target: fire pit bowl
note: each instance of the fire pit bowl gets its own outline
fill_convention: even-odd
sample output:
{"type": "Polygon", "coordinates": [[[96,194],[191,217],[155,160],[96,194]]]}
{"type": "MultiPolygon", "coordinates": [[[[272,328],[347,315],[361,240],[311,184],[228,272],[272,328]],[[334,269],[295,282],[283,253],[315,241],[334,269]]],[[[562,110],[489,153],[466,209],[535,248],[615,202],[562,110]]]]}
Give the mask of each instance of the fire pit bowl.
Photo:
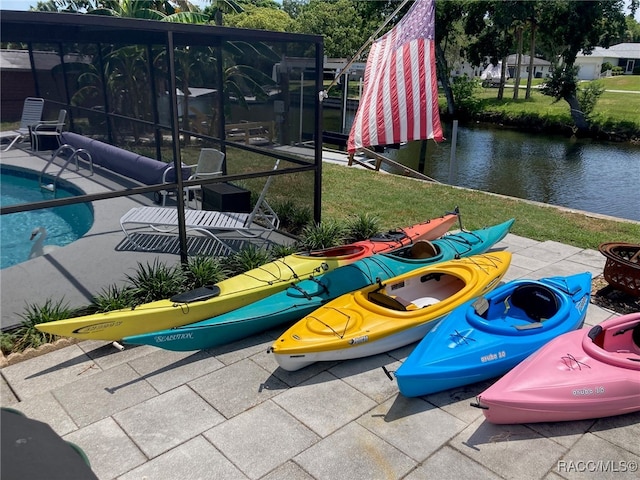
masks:
{"type": "Polygon", "coordinates": [[[599,250],[606,258],[606,262],[603,274],[606,281],[614,288],[635,297],[640,297],[640,244],[636,244],[617,242],[609,242],[600,244],[599,250]]]}

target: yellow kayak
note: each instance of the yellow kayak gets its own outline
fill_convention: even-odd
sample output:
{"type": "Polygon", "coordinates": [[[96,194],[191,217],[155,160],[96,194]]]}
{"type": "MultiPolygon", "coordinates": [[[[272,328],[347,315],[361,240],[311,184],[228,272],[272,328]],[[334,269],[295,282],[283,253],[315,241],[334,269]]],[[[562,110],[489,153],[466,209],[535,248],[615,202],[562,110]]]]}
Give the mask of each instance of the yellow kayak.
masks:
{"type": "Polygon", "coordinates": [[[347,245],[286,256],[259,267],[209,286],[180,294],[173,297],[140,305],[135,307],[44,323],[36,325],[37,330],[55,335],[85,339],[114,341],[127,337],[185,325],[231,311],[285,289],[293,282],[321,274],[379,252],[389,251],[412,243],[417,240],[434,239],[446,233],[459,217],[455,214],[448,214],[443,216],[381,235],[377,237],[347,245]]]}
{"type": "Polygon", "coordinates": [[[435,325],[455,308],[467,301],[485,294],[497,286],[508,269],[511,259],[511,252],[493,252],[427,266],[390,279],[384,282],[343,295],[316,310],[296,323],[278,338],[269,351],[273,353],[280,367],[286,370],[294,371],[318,361],[333,361],[365,357],[389,351],[420,340],[435,325]]]}

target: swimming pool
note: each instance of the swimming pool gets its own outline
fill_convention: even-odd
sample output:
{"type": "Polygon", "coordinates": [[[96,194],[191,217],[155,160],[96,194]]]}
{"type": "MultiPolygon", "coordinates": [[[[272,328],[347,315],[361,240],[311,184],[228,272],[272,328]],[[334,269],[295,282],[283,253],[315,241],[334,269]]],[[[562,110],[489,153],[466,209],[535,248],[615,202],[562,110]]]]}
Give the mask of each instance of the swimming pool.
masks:
{"type": "MultiPolygon", "coordinates": [[[[91,204],[84,203],[4,215],[0,216],[1,256],[0,268],[3,269],[28,260],[33,246],[37,239],[30,240],[32,231],[38,227],[43,227],[47,230],[44,245],[65,246],[83,236],[93,225],[94,216],[91,204]]],[[[31,170],[3,165],[0,169],[0,184],[1,188],[0,205],[5,206],[80,195],[85,193],[65,180],[58,180],[57,195],[45,190],[40,190],[38,178],[40,173],[31,170]]]]}

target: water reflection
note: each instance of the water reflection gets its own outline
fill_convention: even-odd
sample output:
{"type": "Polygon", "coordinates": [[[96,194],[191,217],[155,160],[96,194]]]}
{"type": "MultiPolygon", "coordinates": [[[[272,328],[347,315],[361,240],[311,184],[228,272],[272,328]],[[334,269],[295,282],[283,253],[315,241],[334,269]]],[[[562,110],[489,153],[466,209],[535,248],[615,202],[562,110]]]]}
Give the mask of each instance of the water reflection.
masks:
{"type": "Polygon", "coordinates": [[[445,134],[448,140],[438,145],[428,141],[424,169],[420,169],[420,152],[421,142],[414,142],[396,151],[392,150],[387,153],[389,157],[442,182],[449,183],[449,176],[455,185],[628,219],[640,220],[640,197],[637,190],[640,185],[640,147],[630,145],[551,136],[482,127],[459,127],[457,143],[455,168],[450,172],[451,134],[449,125],[445,134]]]}

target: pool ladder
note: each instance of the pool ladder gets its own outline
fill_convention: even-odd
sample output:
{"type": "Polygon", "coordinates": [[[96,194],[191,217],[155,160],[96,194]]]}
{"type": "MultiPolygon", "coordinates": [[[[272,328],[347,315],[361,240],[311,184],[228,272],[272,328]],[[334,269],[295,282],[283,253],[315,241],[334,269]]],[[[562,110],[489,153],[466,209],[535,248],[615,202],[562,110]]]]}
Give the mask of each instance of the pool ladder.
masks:
{"type": "Polygon", "coordinates": [[[47,190],[55,193],[58,179],[62,173],[73,160],[75,159],[76,171],[80,170],[78,160],[82,155],[89,165],[90,175],[93,175],[93,161],[89,152],[84,149],[76,149],[70,145],[64,144],[59,147],[53,154],[41,172],[39,178],[39,184],[41,189],[47,190]],[[59,156],[66,160],[55,177],[52,183],[45,184],[43,181],[45,177],[45,172],[49,167],[59,156]],[[66,153],[66,158],[60,155],[66,153]]]}

